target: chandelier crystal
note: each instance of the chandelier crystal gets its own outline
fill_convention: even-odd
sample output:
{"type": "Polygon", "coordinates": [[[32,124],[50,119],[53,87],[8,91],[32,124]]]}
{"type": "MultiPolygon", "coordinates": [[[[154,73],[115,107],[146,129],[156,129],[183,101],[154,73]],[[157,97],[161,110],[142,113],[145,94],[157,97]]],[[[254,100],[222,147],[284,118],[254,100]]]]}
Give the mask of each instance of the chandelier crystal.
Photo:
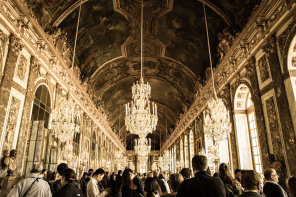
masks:
{"type": "Polygon", "coordinates": [[[209,101],[208,105],[208,109],[207,113],[204,118],[205,122],[204,127],[204,133],[206,134],[214,140],[215,144],[218,144],[223,141],[227,139],[228,135],[231,131],[232,126],[230,122],[229,113],[224,104],[222,99],[218,98],[217,99],[213,98],[209,101]]]}
{"type": "Polygon", "coordinates": [[[133,101],[131,103],[126,105],[126,109],[125,124],[128,131],[132,134],[139,135],[140,139],[144,138],[150,133],[155,131],[158,119],[157,114],[157,105],[152,103],[152,105],[149,100],[151,96],[151,87],[148,82],[145,85],[143,77],[143,0],[141,2],[141,75],[139,83],[133,84],[132,91],[132,97],[133,101]]]}
{"type": "Polygon", "coordinates": [[[61,142],[65,142],[73,139],[74,133],[75,132],[80,132],[80,126],[74,122],[74,117],[75,105],[74,100],[70,99],[67,101],[62,101],[59,106],[54,112],[54,115],[53,120],[51,124],[51,132],[53,133],[54,137],[58,138],[61,142]]]}
{"type": "Polygon", "coordinates": [[[162,171],[166,171],[169,170],[170,159],[169,152],[168,150],[165,150],[162,157],[161,155],[158,160],[159,166],[160,167],[162,171]]]}
{"type": "Polygon", "coordinates": [[[135,153],[139,155],[137,156],[148,157],[148,155],[151,149],[151,139],[148,140],[147,138],[138,138],[140,139],[135,139],[135,153]]]}

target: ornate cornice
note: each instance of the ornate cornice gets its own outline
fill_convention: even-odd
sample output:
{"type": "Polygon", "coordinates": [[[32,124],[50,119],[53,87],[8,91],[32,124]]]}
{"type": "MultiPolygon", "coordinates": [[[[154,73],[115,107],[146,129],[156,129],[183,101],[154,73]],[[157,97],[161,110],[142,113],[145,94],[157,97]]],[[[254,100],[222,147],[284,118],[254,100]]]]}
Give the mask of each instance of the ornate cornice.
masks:
{"type": "MultiPolygon", "coordinates": [[[[122,152],[126,152],[125,148],[116,134],[112,130],[107,120],[100,107],[97,109],[87,93],[84,87],[82,87],[81,82],[75,75],[72,69],[69,69],[69,66],[66,61],[61,55],[55,47],[53,43],[48,40],[48,36],[40,26],[36,20],[30,16],[29,10],[22,2],[18,1],[6,0],[8,1],[0,1],[0,17],[9,29],[16,35],[14,39],[21,40],[23,46],[27,48],[30,53],[40,60],[40,66],[55,80],[64,88],[80,107],[104,133],[122,152]]],[[[17,52],[20,47],[14,47],[17,52]]]]}
{"type": "MultiPolygon", "coordinates": [[[[258,50],[265,41],[267,37],[270,37],[276,31],[279,24],[292,16],[295,16],[296,10],[296,1],[292,1],[288,5],[285,0],[273,1],[275,0],[264,0],[250,18],[248,23],[238,37],[235,42],[227,52],[222,60],[215,70],[214,75],[216,82],[215,86],[219,93],[229,81],[248,63],[247,60],[251,58],[258,50]]],[[[212,85],[209,80],[207,83],[196,97],[192,105],[188,111],[183,117],[172,134],[163,146],[161,151],[163,151],[171,146],[186,129],[205,108],[208,100],[212,97],[212,85]]]]}

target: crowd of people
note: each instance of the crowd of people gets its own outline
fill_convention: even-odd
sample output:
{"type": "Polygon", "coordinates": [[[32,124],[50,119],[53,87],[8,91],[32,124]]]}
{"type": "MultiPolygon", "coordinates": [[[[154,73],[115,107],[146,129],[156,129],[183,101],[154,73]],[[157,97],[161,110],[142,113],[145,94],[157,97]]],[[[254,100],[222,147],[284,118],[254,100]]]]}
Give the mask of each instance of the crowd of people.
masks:
{"type": "Polygon", "coordinates": [[[34,165],[32,170],[30,176],[17,183],[9,193],[7,197],[103,197],[195,197],[255,197],[296,197],[296,177],[292,176],[287,181],[287,192],[279,183],[279,177],[275,169],[269,168],[264,171],[264,175],[260,174],[253,170],[244,170],[236,169],[233,176],[228,165],[224,163],[220,164],[219,171],[211,175],[208,165],[207,157],[200,155],[195,155],[192,160],[192,170],[188,168],[184,168],[178,173],[168,173],[162,174],[157,170],[140,175],[127,168],[123,172],[119,170],[116,174],[112,173],[111,175],[100,168],[96,170],[90,169],[78,180],[73,169],[68,168],[68,164],[62,163],[57,166],[57,173],[47,173],[46,169],[41,170],[39,165],[34,165]]]}

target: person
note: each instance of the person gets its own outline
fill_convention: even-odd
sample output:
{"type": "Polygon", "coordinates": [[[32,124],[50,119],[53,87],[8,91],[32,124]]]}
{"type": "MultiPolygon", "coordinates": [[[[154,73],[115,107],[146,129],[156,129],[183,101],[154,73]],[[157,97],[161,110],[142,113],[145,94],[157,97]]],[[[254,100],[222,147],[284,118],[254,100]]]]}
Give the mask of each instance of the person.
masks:
{"type": "Polygon", "coordinates": [[[56,182],[59,178],[59,174],[56,172],[52,172],[54,173],[51,173],[48,181],[50,188],[50,189],[53,194],[53,186],[54,182],[56,182]]]}
{"type": "Polygon", "coordinates": [[[186,179],[189,179],[191,178],[191,170],[188,168],[183,168],[180,172],[180,173],[186,181],[186,179]]]}
{"type": "Polygon", "coordinates": [[[201,197],[226,197],[226,193],[223,182],[222,182],[220,178],[210,176],[207,171],[208,167],[207,161],[207,157],[202,155],[195,155],[192,159],[192,165],[195,176],[194,178],[188,179],[182,182],[177,193],[177,197],[193,197],[197,195],[197,194],[201,197]]]}
{"type": "Polygon", "coordinates": [[[87,185],[86,180],[88,178],[88,174],[89,173],[85,172],[84,173],[80,180],[81,189],[84,195],[86,196],[86,189],[87,185]]]}
{"type": "Polygon", "coordinates": [[[34,164],[30,174],[29,177],[24,179],[17,183],[9,193],[6,197],[19,197],[17,196],[26,197],[50,197],[52,196],[49,185],[46,181],[42,179],[41,172],[42,169],[39,164],[34,164]]]}
{"type": "Polygon", "coordinates": [[[153,173],[153,177],[158,183],[161,189],[162,193],[168,193],[168,191],[167,191],[163,181],[158,178],[160,173],[159,170],[154,170],[153,173]]]}
{"type": "Polygon", "coordinates": [[[131,169],[126,169],[123,171],[122,180],[122,185],[121,189],[122,197],[143,197],[144,195],[144,190],[143,185],[140,179],[136,177],[136,176],[131,169]]]}
{"type": "Polygon", "coordinates": [[[146,193],[145,197],[160,197],[162,194],[162,192],[157,180],[154,178],[147,178],[147,180],[145,182],[145,189],[146,193]]]}
{"type": "Polygon", "coordinates": [[[150,170],[147,175],[146,179],[150,177],[153,178],[153,174],[150,170]]]}
{"type": "Polygon", "coordinates": [[[105,190],[101,192],[99,189],[98,184],[103,178],[105,173],[105,171],[103,169],[99,168],[93,173],[91,178],[87,185],[87,197],[104,197],[109,194],[110,190],[108,189],[105,190]]]}
{"type": "Polygon", "coordinates": [[[241,169],[237,169],[234,171],[235,177],[235,179],[240,183],[241,183],[242,173],[241,174],[241,169]]]}
{"type": "Polygon", "coordinates": [[[57,166],[57,171],[59,175],[58,180],[53,183],[53,194],[57,192],[62,188],[61,177],[63,173],[64,170],[68,168],[68,165],[66,163],[62,163],[57,166]]]}
{"type": "Polygon", "coordinates": [[[237,180],[232,177],[229,166],[225,163],[221,163],[219,167],[219,177],[222,181],[224,184],[226,192],[226,196],[228,197],[232,197],[237,196],[241,194],[242,194],[242,189],[240,184],[237,180]]]}
{"type": "Polygon", "coordinates": [[[53,197],[84,197],[83,192],[79,189],[75,183],[76,181],[76,174],[73,169],[68,168],[63,171],[61,179],[62,188],[60,190],[53,194],[53,197]]]}
{"type": "Polygon", "coordinates": [[[288,185],[290,197],[296,197],[296,177],[295,175],[293,176],[290,178],[289,177],[288,184],[288,185]]]}
{"type": "Polygon", "coordinates": [[[168,184],[163,175],[164,174],[159,174],[159,177],[158,178],[162,181],[163,181],[164,184],[166,189],[166,193],[171,193],[170,188],[168,184]]]}
{"type": "Polygon", "coordinates": [[[121,175],[122,171],[120,170],[119,170],[117,175],[116,176],[114,181],[112,181],[111,188],[111,192],[110,196],[115,197],[121,197],[120,191],[121,185],[121,181],[122,177],[121,175]]]}
{"type": "Polygon", "coordinates": [[[183,176],[181,174],[177,173],[174,173],[170,175],[169,180],[169,185],[171,189],[171,193],[169,194],[164,195],[161,197],[174,197],[176,196],[180,185],[184,180],[183,176]]]}
{"type": "Polygon", "coordinates": [[[260,186],[262,182],[260,174],[253,170],[247,170],[244,174],[244,175],[241,180],[242,181],[242,185],[244,188],[245,189],[243,194],[240,195],[240,197],[263,197],[263,195],[260,195],[261,186],[260,188],[260,186]]]}
{"type": "Polygon", "coordinates": [[[288,197],[288,196],[284,189],[278,184],[279,180],[279,177],[276,171],[272,168],[269,168],[264,171],[264,176],[266,180],[266,182],[263,188],[263,191],[266,196],[267,197],[288,197]]]}
{"type": "Polygon", "coordinates": [[[41,176],[43,176],[43,179],[46,180],[47,170],[46,169],[42,169],[41,176]]]}

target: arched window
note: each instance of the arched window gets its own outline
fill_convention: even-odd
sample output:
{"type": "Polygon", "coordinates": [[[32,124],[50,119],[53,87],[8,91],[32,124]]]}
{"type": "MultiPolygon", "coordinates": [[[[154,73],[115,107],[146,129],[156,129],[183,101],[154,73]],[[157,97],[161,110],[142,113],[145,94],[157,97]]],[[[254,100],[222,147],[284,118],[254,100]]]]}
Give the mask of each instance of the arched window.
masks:
{"type": "Polygon", "coordinates": [[[189,157],[188,152],[189,154],[188,149],[188,140],[187,133],[184,137],[184,150],[185,164],[185,168],[189,168],[189,157]]]}
{"type": "Polygon", "coordinates": [[[190,130],[189,137],[189,149],[190,147],[189,157],[190,167],[192,167],[192,159],[194,155],[194,137],[193,132],[194,131],[190,130]]]}
{"type": "Polygon", "coordinates": [[[51,112],[51,104],[50,95],[48,89],[45,85],[40,85],[37,89],[35,93],[34,104],[33,103],[32,116],[32,121],[37,121],[44,120],[44,127],[47,128],[48,128],[49,118],[49,116],[51,112]]]}
{"type": "Polygon", "coordinates": [[[237,134],[239,159],[240,163],[240,168],[245,169],[254,169],[258,172],[262,173],[262,169],[261,156],[259,142],[257,128],[255,111],[254,106],[249,88],[245,84],[241,84],[236,91],[234,103],[236,132],[237,134]]]}
{"type": "Polygon", "coordinates": [[[180,165],[182,169],[184,166],[184,157],[183,153],[184,155],[183,146],[183,141],[181,138],[180,143],[180,165]]]}

